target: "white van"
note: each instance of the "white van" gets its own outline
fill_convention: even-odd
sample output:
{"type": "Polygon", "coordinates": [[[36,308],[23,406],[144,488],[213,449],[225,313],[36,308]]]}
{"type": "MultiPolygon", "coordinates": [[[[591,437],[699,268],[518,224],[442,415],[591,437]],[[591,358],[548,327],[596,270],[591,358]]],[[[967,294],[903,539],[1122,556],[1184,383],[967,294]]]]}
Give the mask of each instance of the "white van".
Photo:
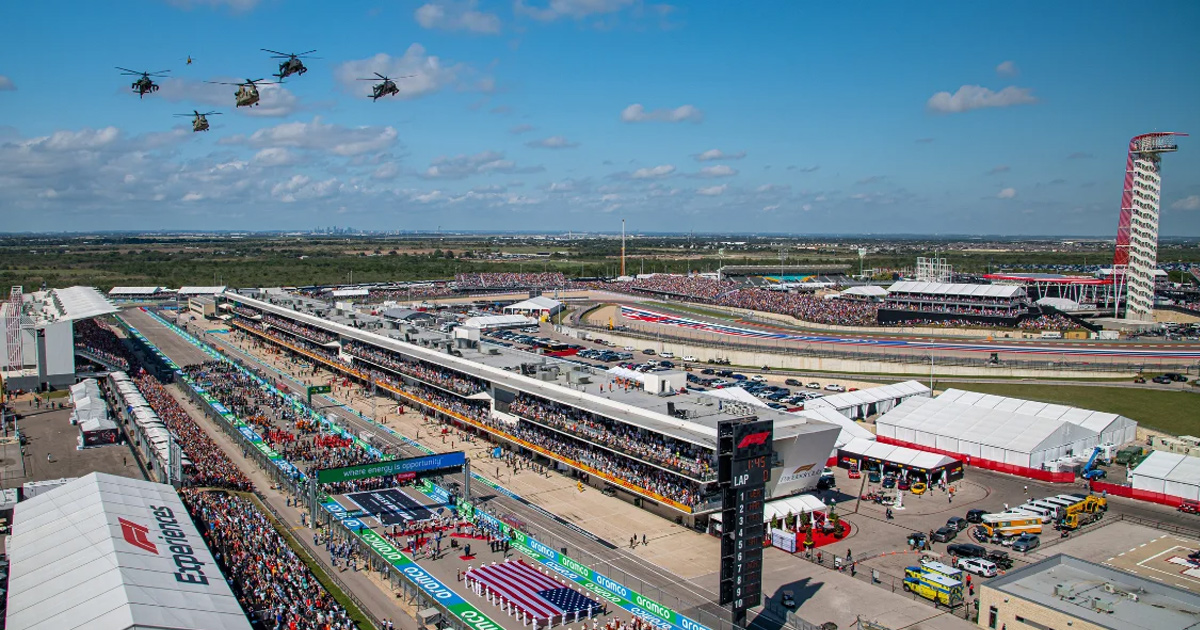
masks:
{"type": "Polygon", "coordinates": [[[1040,337],[1040,338],[1045,339],[1062,339],[1063,337],[1062,333],[1058,331],[1042,331],[1040,337]]]}
{"type": "Polygon", "coordinates": [[[659,356],[665,359],[671,359],[675,358],[675,355],[670,351],[664,351],[660,353],[659,352],[659,356]]]}
{"type": "Polygon", "coordinates": [[[959,557],[956,563],[956,566],[966,572],[985,577],[995,577],[998,573],[998,568],[996,564],[988,560],[980,558],[967,558],[959,557]]]}

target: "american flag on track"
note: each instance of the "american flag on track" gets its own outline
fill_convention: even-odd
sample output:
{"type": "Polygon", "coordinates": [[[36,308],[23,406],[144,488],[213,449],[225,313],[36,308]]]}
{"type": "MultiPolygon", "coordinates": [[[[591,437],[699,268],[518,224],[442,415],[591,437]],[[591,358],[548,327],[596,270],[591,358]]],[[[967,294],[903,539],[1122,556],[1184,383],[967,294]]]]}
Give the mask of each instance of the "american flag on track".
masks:
{"type": "Polygon", "coordinates": [[[508,561],[498,564],[485,566],[471,571],[467,579],[477,582],[511,602],[521,611],[537,619],[559,620],[562,616],[578,612],[580,617],[600,612],[601,606],[598,602],[562,585],[522,561],[508,561]]]}

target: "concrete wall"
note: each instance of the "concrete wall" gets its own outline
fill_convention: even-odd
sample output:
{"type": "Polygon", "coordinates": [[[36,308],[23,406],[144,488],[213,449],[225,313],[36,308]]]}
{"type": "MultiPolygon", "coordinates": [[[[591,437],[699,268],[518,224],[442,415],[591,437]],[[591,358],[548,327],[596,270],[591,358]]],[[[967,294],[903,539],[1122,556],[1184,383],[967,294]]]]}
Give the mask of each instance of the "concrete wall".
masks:
{"type": "MultiPolygon", "coordinates": [[[[672,351],[677,357],[688,355],[696,356],[699,363],[718,358],[727,359],[734,365],[756,367],[767,366],[773,369],[781,368],[801,371],[909,375],[919,378],[929,378],[930,366],[926,363],[902,363],[809,356],[798,354],[783,354],[771,352],[769,347],[758,351],[690,345],[668,340],[652,340],[623,335],[618,331],[591,332],[564,327],[562,331],[580,339],[585,334],[593,338],[604,338],[619,347],[631,346],[639,350],[649,348],[657,352],[672,351]]],[[[1047,378],[1047,370],[1011,368],[1001,365],[990,367],[973,367],[940,365],[934,364],[935,376],[1026,377],[1047,378]]],[[[1057,367],[1047,367],[1055,378],[1095,378],[1099,375],[1095,372],[1063,370],[1057,367]]],[[[1121,376],[1124,372],[1104,372],[1104,376],[1121,376]]],[[[1132,369],[1126,376],[1133,377],[1132,369]]]]}
{"type": "Polygon", "coordinates": [[[986,629],[1029,630],[1061,629],[1082,630],[1108,630],[1106,628],[1076,617],[1068,615],[982,585],[979,598],[980,604],[979,625],[986,629]],[[997,609],[997,619],[995,625],[990,624],[990,610],[993,606],[997,609]],[[1017,621],[1019,616],[1025,621],[1017,621]]]}

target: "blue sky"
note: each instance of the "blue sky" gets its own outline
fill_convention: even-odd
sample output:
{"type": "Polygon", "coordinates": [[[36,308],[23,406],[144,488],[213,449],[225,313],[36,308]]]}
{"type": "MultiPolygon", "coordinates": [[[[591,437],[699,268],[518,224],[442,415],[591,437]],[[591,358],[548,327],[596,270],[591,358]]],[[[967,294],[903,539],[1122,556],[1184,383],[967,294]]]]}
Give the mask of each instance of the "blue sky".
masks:
{"type": "MultiPolygon", "coordinates": [[[[1130,136],[1156,130],[1200,133],[1200,53],[1190,40],[1200,25],[1200,3],[923,3],[899,3],[701,2],[670,5],[632,0],[445,0],[330,3],[289,0],[134,0],[117,3],[79,2],[7,3],[0,11],[0,206],[5,230],[188,229],[304,229],[335,224],[369,229],[616,230],[623,217],[634,231],[1115,235],[1126,147],[1130,136]],[[234,110],[232,88],[202,81],[269,77],[276,67],[261,48],[291,51],[318,49],[307,74],[264,89],[261,106],[234,110]],[[139,101],[114,66],[173,72],[159,92],[139,101]],[[414,77],[399,81],[401,95],[372,102],[367,96],[373,71],[414,77]],[[207,133],[192,133],[188,119],[171,117],[194,109],[221,111],[207,133]]],[[[1200,136],[1164,158],[1162,235],[1200,236],[1200,136]]]]}

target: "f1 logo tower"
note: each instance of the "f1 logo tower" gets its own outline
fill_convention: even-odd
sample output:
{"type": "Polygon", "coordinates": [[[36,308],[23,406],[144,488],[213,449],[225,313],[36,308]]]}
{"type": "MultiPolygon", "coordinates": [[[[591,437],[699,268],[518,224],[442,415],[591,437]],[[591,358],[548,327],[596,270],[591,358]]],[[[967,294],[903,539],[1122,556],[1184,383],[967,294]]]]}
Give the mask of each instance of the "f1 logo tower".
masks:
{"type": "Polygon", "coordinates": [[[1112,275],[1117,303],[1124,302],[1126,321],[1144,322],[1153,321],[1154,288],[1158,240],[1161,184],[1160,173],[1162,153],[1177,151],[1174,137],[1188,134],[1172,132],[1158,132],[1136,136],[1130,140],[1112,275]]]}

